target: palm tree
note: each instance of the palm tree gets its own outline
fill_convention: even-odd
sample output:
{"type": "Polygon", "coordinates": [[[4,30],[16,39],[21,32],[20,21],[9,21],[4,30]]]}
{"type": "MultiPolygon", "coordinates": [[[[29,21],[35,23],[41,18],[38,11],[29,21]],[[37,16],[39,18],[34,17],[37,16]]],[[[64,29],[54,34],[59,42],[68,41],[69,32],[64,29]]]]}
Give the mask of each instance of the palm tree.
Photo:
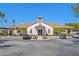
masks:
{"type": "Polygon", "coordinates": [[[77,22],[78,20],[77,19],[79,18],[79,4],[78,3],[72,6],[72,10],[73,10],[75,15],[74,15],[76,19],[77,20],[75,20],[74,19],[73,25],[75,28],[75,21],[77,22]]]}
{"type": "Polygon", "coordinates": [[[0,18],[3,18],[1,19],[0,19],[1,25],[3,20],[2,19],[4,19],[5,14],[1,12],[0,13],[0,18]]]}
{"type": "Polygon", "coordinates": [[[72,9],[75,13],[75,17],[78,18],[79,16],[79,4],[76,4],[72,6],[72,9]]]}
{"type": "Polygon", "coordinates": [[[13,22],[13,26],[15,26],[15,24],[16,20],[14,19],[11,21],[13,22]]]}
{"type": "Polygon", "coordinates": [[[5,19],[5,23],[7,23],[7,19],[5,19]]]}
{"type": "Polygon", "coordinates": [[[4,21],[6,24],[8,20],[6,19],[4,21]]]}
{"type": "Polygon", "coordinates": [[[0,17],[2,17],[4,19],[5,14],[1,12],[0,13],[0,17]]]}

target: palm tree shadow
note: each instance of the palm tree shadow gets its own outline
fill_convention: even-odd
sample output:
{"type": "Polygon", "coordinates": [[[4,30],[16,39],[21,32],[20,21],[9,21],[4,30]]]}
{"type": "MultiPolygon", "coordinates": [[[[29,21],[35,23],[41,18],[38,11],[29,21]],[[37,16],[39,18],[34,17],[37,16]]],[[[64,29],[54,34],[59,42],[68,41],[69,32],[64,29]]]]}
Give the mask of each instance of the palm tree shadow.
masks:
{"type": "Polygon", "coordinates": [[[0,49],[4,49],[7,48],[15,46],[13,45],[2,45],[1,47],[0,45],[0,49]]]}
{"type": "Polygon", "coordinates": [[[9,40],[0,40],[0,44],[2,44],[8,41],[9,40]]]}
{"type": "Polygon", "coordinates": [[[10,40],[0,40],[0,45],[1,43],[0,48],[1,49],[9,47],[13,47],[15,45],[4,44],[6,42],[10,40]]]}

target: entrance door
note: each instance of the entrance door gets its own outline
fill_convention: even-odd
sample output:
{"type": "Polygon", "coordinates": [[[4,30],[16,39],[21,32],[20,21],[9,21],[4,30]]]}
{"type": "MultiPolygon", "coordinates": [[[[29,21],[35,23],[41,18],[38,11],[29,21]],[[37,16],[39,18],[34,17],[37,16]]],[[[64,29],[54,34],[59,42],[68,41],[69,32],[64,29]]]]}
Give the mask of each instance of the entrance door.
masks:
{"type": "Polygon", "coordinates": [[[38,35],[42,36],[42,30],[38,30],[38,35]]]}

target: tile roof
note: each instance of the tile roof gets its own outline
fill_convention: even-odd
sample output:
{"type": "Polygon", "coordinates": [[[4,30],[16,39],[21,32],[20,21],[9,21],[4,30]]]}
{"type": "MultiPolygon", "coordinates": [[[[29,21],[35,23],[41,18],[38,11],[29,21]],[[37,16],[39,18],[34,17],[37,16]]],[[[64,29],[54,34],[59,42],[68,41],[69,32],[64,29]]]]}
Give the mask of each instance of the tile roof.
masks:
{"type": "MultiPolygon", "coordinates": [[[[64,25],[55,24],[55,23],[43,22],[44,23],[52,27],[57,28],[62,28],[69,29],[73,29],[73,27],[64,25]]],[[[9,28],[25,28],[35,24],[39,22],[32,22],[30,23],[25,23],[17,26],[13,26],[9,28]]]]}

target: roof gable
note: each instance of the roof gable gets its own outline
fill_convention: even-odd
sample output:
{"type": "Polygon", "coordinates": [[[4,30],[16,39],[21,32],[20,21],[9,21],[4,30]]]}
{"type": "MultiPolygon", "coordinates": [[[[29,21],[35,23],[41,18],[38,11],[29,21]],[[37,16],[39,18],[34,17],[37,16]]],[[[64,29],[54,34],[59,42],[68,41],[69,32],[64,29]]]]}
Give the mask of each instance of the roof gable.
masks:
{"type": "Polygon", "coordinates": [[[52,27],[52,26],[46,23],[42,22],[39,21],[39,22],[32,23],[26,26],[28,27],[38,23],[42,23],[47,25],[51,27],[52,27]]]}
{"type": "MultiPolygon", "coordinates": [[[[62,28],[73,29],[73,27],[64,25],[61,25],[53,23],[44,22],[40,21],[43,23],[49,26],[56,28],[62,28]]],[[[25,28],[31,26],[40,22],[39,20],[38,22],[27,23],[17,26],[14,27],[21,27],[25,28]]]]}

